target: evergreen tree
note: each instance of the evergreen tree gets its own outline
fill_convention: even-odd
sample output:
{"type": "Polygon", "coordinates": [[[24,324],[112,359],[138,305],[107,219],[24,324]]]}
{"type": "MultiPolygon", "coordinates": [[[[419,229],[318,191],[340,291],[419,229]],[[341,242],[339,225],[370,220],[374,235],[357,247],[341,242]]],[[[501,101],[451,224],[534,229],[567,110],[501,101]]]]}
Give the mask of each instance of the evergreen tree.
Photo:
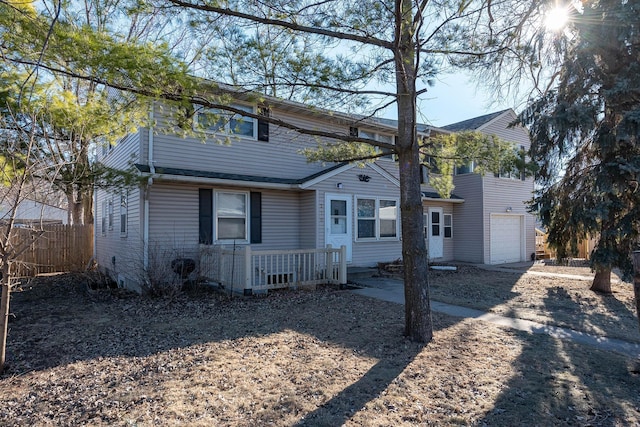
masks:
{"type": "Polygon", "coordinates": [[[540,187],[533,203],[549,233],[549,243],[557,249],[559,257],[571,256],[581,238],[595,237],[598,241],[589,261],[596,273],[591,290],[611,293],[610,273],[613,267],[621,267],[628,277],[632,271],[631,250],[637,245],[640,222],[640,145],[638,138],[640,131],[640,9],[640,0],[604,0],[599,1],[582,1],[582,11],[575,11],[567,29],[558,35],[555,46],[562,55],[558,83],[555,88],[537,99],[520,116],[521,122],[530,126],[532,139],[531,156],[540,166],[538,181],[540,187]]]}

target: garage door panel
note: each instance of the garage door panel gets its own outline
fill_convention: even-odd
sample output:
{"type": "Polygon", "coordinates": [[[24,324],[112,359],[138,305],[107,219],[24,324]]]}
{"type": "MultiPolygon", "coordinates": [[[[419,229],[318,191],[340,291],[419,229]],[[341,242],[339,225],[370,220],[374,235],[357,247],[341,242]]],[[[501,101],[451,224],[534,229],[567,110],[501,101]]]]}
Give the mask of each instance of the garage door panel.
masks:
{"type": "Polygon", "coordinates": [[[491,215],[490,234],[491,264],[497,264],[502,263],[517,262],[522,260],[522,237],[523,217],[520,215],[491,215]]]}

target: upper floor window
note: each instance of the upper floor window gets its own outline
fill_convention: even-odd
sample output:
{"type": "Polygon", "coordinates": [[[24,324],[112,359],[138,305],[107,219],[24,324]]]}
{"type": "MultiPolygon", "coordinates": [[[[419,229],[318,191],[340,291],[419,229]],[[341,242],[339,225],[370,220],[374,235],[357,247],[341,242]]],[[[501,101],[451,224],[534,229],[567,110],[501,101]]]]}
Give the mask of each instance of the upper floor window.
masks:
{"type": "MultiPolygon", "coordinates": [[[[237,113],[220,109],[205,109],[197,114],[197,120],[199,125],[206,131],[242,136],[250,138],[257,139],[257,121],[251,117],[247,117],[237,113]]],[[[243,111],[254,113],[254,107],[248,105],[238,104],[230,104],[230,107],[243,111]]]]}
{"type": "MultiPolygon", "coordinates": [[[[358,132],[360,137],[366,138],[392,145],[394,145],[394,136],[389,134],[385,134],[368,131],[360,130],[358,132]]],[[[382,159],[395,160],[395,153],[390,153],[380,157],[382,159]]],[[[380,148],[376,148],[378,152],[385,152],[386,150],[380,148]]]]}
{"type": "Polygon", "coordinates": [[[460,166],[456,166],[455,173],[457,175],[459,175],[473,173],[475,169],[475,163],[476,162],[472,161],[468,163],[460,166]]]}

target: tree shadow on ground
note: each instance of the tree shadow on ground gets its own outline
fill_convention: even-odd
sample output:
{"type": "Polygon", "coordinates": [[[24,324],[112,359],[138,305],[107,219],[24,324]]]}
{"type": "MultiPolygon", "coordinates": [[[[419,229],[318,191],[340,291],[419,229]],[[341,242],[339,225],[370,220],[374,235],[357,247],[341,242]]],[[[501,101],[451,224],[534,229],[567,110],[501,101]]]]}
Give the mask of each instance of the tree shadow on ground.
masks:
{"type": "MultiPolygon", "coordinates": [[[[555,425],[603,426],[636,425],[640,420],[640,396],[629,392],[640,388],[640,377],[629,372],[630,360],[625,356],[545,335],[511,330],[523,343],[521,352],[514,364],[516,372],[496,401],[494,406],[478,424],[506,426],[524,423],[538,425],[555,425]]],[[[599,313],[588,315],[581,311],[578,303],[562,288],[551,289],[544,301],[546,309],[553,313],[559,307],[558,300],[562,300],[565,311],[579,318],[580,330],[591,330],[592,325],[603,321],[592,317],[604,315],[599,313]]],[[[611,310],[625,309],[620,302],[609,304],[611,310]]]]}

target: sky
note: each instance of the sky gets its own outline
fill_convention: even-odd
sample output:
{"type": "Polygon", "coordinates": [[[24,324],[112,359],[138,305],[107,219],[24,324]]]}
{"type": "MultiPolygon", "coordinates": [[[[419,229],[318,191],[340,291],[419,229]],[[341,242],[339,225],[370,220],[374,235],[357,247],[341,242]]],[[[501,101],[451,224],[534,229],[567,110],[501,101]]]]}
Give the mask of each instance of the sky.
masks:
{"type": "MultiPolygon", "coordinates": [[[[488,89],[477,88],[467,75],[460,73],[445,75],[439,75],[434,86],[430,88],[426,94],[422,96],[419,105],[420,114],[418,122],[423,123],[427,122],[434,126],[439,127],[502,110],[512,108],[517,112],[523,107],[517,104],[513,97],[506,99],[495,99],[488,89]]],[[[385,112],[384,117],[389,118],[396,118],[395,107],[385,112]]]]}

